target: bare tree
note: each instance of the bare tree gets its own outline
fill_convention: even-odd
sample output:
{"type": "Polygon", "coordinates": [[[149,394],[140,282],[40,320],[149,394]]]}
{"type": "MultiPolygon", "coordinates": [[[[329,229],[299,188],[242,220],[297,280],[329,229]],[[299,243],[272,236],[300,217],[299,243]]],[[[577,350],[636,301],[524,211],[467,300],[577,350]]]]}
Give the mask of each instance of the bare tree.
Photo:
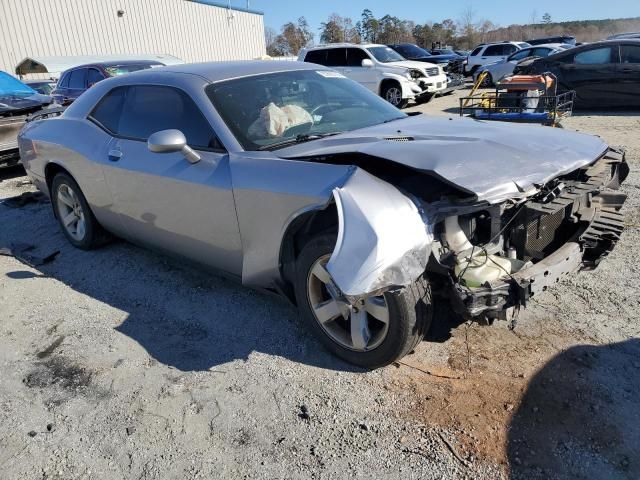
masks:
{"type": "Polygon", "coordinates": [[[462,41],[469,50],[477,44],[477,31],[475,23],[476,16],[476,12],[470,4],[462,11],[459,21],[460,31],[462,35],[462,41]]]}

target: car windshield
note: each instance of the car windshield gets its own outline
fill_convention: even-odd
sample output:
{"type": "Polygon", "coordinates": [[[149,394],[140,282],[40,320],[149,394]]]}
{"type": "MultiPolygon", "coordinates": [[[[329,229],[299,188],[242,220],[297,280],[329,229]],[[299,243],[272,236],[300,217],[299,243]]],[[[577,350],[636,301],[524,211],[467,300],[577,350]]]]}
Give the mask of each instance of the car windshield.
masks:
{"type": "Polygon", "coordinates": [[[376,60],[382,63],[389,63],[402,61],[406,60],[402,56],[392,49],[388,47],[379,46],[381,47],[370,47],[366,49],[376,58],[376,60]]]}
{"type": "Polygon", "coordinates": [[[326,70],[301,70],[273,73],[228,80],[212,84],[206,88],[207,95],[226,124],[245,150],[275,149],[297,141],[306,141],[321,137],[371,126],[407,117],[406,115],[364,87],[334,71],[326,70]]]}
{"type": "Polygon", "coordinates": [[[397,48],[400,54],[407,58],[421,58],[425,57],[432,56],[429,52],[415,45],[407,44],[409,45],[401,45],[397,48]]]}
{"type": "Polygon", "coordinates": [[[113,77],[133,72],[162,66],[161,64],[127,64],[125,65],[116,65],[106,66],[105,69],[109,76],[113,77]]]}
{"type": "Polygon", "coordinates": [[[38,93],[33,89],[14,77],[4,72],[0,72],[0,95],[6,95],[29,96],[38,93]]]}

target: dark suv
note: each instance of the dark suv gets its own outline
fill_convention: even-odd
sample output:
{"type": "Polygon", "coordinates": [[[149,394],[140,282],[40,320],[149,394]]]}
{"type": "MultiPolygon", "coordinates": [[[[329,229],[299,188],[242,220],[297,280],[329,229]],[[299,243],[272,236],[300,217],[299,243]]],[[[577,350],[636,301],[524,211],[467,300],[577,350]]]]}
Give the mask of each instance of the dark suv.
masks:
{"type": "Polygon", "coordinates": [[[138,60],[132,60],[128,61],[123,61],[103,62],[77,66],[63,72],[55,88],[51,94],[56,102],[62,105],[69,105],[85,91],[96,83],[107,78],[150,68],[164,66],[164,64],[156,61],[138,60]]]}

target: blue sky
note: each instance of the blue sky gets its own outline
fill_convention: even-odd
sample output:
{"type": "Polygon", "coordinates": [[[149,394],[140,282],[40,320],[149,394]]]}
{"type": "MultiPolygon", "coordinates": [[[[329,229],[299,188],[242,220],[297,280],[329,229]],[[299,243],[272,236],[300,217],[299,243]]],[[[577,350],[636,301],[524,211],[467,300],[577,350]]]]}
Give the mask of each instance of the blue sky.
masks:
{"type": "MultiPolygon", "coordinates": [[[[485,18],[502,26],[517,23],[528,23],[535,8],[538,18],[548,11],[555,21],[632,17],[640,16],[640,0],[537,0],[533,2],[506,0],[449,0],[445,1],[403,0],[394,2],[378,0],[359,1],[355,0],[249,0],[250,8],[263,11],[265,15],[265,24],[279,30],[281,25],[300,16],[305,16],[317,35],[319,25],[333,12],[350,17],[356,21],[364,8],[368,8],[378,17],[389,14],[420,23],[431,21],[439,21],[446,18],[458,19],[470,4],[477,13],[478,19],[485,18]]],[[[232,0],[232,5],[246,7],[246,0],[232,0]]]]}

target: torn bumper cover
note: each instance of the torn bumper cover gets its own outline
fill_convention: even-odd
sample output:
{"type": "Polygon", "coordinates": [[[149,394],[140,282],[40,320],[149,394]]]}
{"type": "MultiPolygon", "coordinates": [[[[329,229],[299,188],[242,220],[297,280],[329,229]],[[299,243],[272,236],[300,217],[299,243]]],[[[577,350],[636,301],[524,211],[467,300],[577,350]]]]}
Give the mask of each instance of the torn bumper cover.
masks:
{"type": "Polygon", "coordinates": [[[518,258],[528,262],[522,269],[495,282],[488,282],[478,288],[469,288],[458,283],[454,285],[453,307],[457,312],[469,317],[505,318],[509,308],[525,306],[530,298],[546,290],[565,276],[578,270],[595,268],[604,257],[610,253],[619,239],[624,228],[624,216],[619,212],[626,198],[624,194],[613,192],[628,175],[629,169],[622,152],[610,149],[602,158],[589,167],[582,169],[580,180],[562,180],[563,189],[551,198],[527,201],[517,214],[511,227],[504,235],[518,252],[518,258]]]}
{"type": "Polygon", "coordinates": [[[344,186],[333,191],[338,214],[339,228],[336,246],[327,265],[327,269],[345,298],[352,304],[367,296],[378,294],[391,288],[409,285],[424,273],[431,250],[433,235],[415,203],[396,188],[361,169],[356,169],[344,186]]]}

